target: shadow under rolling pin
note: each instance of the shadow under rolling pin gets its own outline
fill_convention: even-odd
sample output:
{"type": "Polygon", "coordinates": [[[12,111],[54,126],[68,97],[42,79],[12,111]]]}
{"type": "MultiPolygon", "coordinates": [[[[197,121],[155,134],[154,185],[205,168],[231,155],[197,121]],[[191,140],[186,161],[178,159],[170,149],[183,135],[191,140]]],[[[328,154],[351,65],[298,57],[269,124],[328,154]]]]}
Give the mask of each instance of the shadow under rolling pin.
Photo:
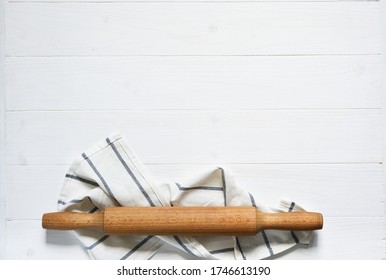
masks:
{"type": "Polygon", "coordinates": [[[229,206],[224,207],[117,207],[107,208],[98,213],[57,212],[44,214],[42,220],[42,226],[46,229],[64,230],[93,229],[100,230],[110,235],[183,235],[198,236],[202,235],[225,236],[254,235],[260,231],[268,229],[283,230],[315,230],[322,229],[323,225],[323,217],[321,213],[305,212],[265,213],[258,211],[255,207],[229,206]]]}

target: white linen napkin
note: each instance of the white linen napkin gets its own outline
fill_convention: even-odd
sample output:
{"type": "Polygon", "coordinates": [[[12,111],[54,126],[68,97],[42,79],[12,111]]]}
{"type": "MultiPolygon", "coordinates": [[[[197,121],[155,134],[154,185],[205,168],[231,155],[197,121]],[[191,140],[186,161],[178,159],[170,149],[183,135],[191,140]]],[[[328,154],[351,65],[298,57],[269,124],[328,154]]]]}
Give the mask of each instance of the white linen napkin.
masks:
{"type": "MultiPolygon", "coordinates": [[[[265,212],[305,211],[293,202],[282,200],[278,208],[268,208],[261,204],[249,193],[236,184],[234,179],[228,170],[220,167],[198,176],[196,181],[190,185],[182,185],[177,182],[169,183],[154,182],[120,135],[114,135],[105,139],[85,153],[69,167],[58,201],[58,211],[69,211],[95,213],[107,207],[121,206],[255,206],[259,210],[265,212]]],[[[279,253],[292,247],[297,244],[308,244],[312,236],[312,231],[282,231],[268,230],[260,232],[255,236],[227,237],[153,236],[112,236],[106,235],[96,230],[78,230],[74,232],[89,254],[91,259],[149,259],[161,249],[163,244],[168,244],[199,258],[208,259],[262,259],[279,253]]]]}

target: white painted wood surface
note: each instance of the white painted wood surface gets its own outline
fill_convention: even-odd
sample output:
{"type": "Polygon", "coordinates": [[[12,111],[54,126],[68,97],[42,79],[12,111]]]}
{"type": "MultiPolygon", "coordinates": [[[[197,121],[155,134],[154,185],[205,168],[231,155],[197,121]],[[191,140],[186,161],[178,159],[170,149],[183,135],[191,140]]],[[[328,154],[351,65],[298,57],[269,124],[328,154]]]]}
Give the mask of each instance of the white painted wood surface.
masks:
{"type": "Polygon", "coordinates": [[[69,163],[83,151],[76,147],[86,147],[109,134],[119,130],[122,133],[144,163],[298,163],[321,162],[382,162],[382,111],[378,109],[365,109],[361,110],[341,109],[339,110],[263,110],[221,111],[209,110],[141,110],[94,112],[10,112],[7,117],[7,137],[8,143],[7,163],[11,165],[46,164],[56,164],[69,163]]]}
{"type": "Polygon", "coordinates": [[[85,110],[166,109],[242,109],[361,108],[379,108],[382,102],[381,79],[382,61],[380,55],[348,56],[246,56],[240,57],[230,56],[190,57],[160,56],[144,57],[21,57],[11,57],[7,59],[7,110],[85,110]]]}
{"type": "MultiPolygon", "coordinates": [[[[275,207],[279,198],[288,197],[310,210],[324,212],[326,219],[325,228],[317,234],[310,247],[296,249],[275,259],[385,259],[384,146],[385,138],[384,99],[384,79],[385,61],[382,46],[382,2],[350,1],[283,1],[255,2],[189,1],[183,2],[109,1],[104,4],[86,0],[40,1],[7,1],[5,23],[5,68],[3,106],[6,110],[5,131],[7,156],[0,159],[5,166],[6,208],[6,246],[0,247],[3,257],[11,259],[88,259],[87,254],[73,235],[67,232],[45,231],[39,226],[42,212],[55,211],[58,194],[68,165],[82,152],[99,140],[119,130],[157,182],[172,181],[186,182],[196,174],[218,165],[229,167],[239,183],[256,196],[256,201],[275,207]]],[[[187,259],[191,257],[166,247],[155,259],[187,259]]]]}
{"type": "Polygon", "coordinates": [[[5,73],[4,44],[5,31],[4,20],[4,5],[3,1],[0,1],[0,259],[4,259],[6,255],[4,248],[6,243],[5,238],[5,215],[6,217],[5,208],[5,156],[6,145],[5,142],[5,118],[6,114],[5,95],[5,73]]]}
{"type": "Polygon", "coordinates": [[[309,3],[297,2],[287,3],[258,2],[186,3],[136,3],[82,3],[28,3],[8,5],[6,17],[6,54],[10,56],[85,55],[253,55],[261,54],[268,55],[298,54],[379,54],[381,45],[379,2],[338,2],[332,3],[315,2],[309,3]]]}

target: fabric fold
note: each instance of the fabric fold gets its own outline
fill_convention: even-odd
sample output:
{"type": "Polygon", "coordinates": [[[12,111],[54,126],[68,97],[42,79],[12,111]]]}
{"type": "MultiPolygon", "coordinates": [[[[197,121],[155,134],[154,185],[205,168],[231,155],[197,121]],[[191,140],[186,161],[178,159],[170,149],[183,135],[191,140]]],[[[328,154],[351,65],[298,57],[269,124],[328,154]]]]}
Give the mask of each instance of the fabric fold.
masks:
{"type": "MultiPolygon", "coordinates": [[[[100,211],[107,207],[124,206],[253,206],[264,212],[279,212],[306,211],[292,201],[282,200],[277,208],[269,208],[260,203],[255,197],[236,184],[235,180],[230,171],[222,167],[217,167],[204,174],[198,175],[196,180],[187,186],[177,182],[154,182],[136,156],[120,135],[116,134],[105,139],[81,155],[68,169],[58,201],[58,211],[67,211],[93,213],[100,211]]],[[[304,231],[295,232],[291,231],[262,231],[255,236],[229,237],[156,236],[109,236],[97,231],[87,230],[77,230],[75,233],[92,259],[149,259],[161,249],[163,244],[168,244],[193,256],[205,259],[262,259],[282,252],[298,244],[309,244],[312,237],[312,232],[304,231]]]]}

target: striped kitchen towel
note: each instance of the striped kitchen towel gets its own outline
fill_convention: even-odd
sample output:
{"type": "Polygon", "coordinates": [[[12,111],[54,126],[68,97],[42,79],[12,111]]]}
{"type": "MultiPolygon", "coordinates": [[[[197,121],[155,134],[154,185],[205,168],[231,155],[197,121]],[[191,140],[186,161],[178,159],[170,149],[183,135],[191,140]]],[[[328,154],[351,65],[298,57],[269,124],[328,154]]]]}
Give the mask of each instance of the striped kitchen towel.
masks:
{"type": "MultiPolygon", "coordinates": [[[[154,182],[144,169],[142,165],[120,135],[115,135],[104,140],[85,153],[71,165],[66,175],[58,202],[58,210],[91,213],[97,212],[107,207],[122,206],[253,206],[264,212],[297,211],[305,211],[293,202],[283,200],[277,209],[268,208],[261,204],[249,193],[236,184],[234,179],[228,171],[220,167],[199,176],[190,185],[183,185],[179,183],[162,183],[154,182]]],[[[194,258],[213,259],[262,259],[280,253],[298,244],[308,244],[312,236],[312,232],[277,231],[273,230],[262,231],[255,236],[231,237],[150,236],[109,236],[95,230],[78,230],[74,232],[89,254],[92,259],[150,259],[167,244],[185,252],[194,258]]]]}

